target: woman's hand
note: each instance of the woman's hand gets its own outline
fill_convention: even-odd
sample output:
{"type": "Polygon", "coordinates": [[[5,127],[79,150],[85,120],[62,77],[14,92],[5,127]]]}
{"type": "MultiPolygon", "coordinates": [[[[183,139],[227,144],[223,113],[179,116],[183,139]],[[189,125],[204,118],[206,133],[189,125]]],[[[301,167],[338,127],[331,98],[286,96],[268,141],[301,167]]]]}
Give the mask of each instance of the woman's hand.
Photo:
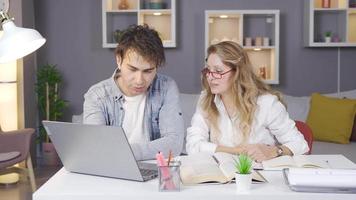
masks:
{"type": "Polygon", "coordinates": [[[216,152],[223,152],[227,153],[234,154],[234,155],[242,153],[244,149],[245,148],[241,146],[231,147],[222,146],[218,145],[215,151],[216,152]]]}
{"type": "Polygon", "coordinates": [[[272,146],[264,144],[246,144],[248,145],[244,145],[243,148],[242,153],[244,153],[248,155],[254,160],[257,162],[261,162],[265,160],[269,160],[270,159],[278,156],[277,151],[278,148],[276,146],[272,146]]]}
{"type": "MultiPolygon", "coordinates": [[[[262,162],[262,161],[271,159],[277,157],[278,155],[277,150],[278,152],[278,147],[264,144],[247,144],[245,145],[241,145],[234,147],[219,146],[217,147],[215,152],[224,152],[232,154],[239,154],[243,153],[248,155],[249,156],[254,160],[257,162],[262,162]]],[[[293,154],[288,147],[282,145],[282,146],[279,147],[283,149],[283,155],[290,155],[292,156],[293,154]]]]}

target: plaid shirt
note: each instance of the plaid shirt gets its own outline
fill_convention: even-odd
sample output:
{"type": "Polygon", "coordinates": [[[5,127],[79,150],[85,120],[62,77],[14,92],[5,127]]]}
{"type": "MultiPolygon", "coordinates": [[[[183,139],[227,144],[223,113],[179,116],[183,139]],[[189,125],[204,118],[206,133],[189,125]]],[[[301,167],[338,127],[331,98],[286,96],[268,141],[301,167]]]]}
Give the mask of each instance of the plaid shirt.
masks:
{"type": "MultiPolygon", "coordinates": [[[[174,80],[167,76],[161,74],[157,74],[147,92],[147,97],[144,114],[144,121],[149,129],[149,133],[150,143],[130,144],[137,160],[153,159],[158,150],[166,154],[171,150],[178,156],[181,152],[183,147],[184,131],[184,125],[179,98],[179,93],[178,88],[174,80]]],[[[115,76],[117,73],[116,70],[111,77],[92,86],[84,96],[85,99],[83,109],[83,122],[86,124],[92,124],[114,126],[118,126],[122,127],[125,112],[123,108],[123,102],[124,98],[123,94],[117,86],[115,82],[115,76]]]]}

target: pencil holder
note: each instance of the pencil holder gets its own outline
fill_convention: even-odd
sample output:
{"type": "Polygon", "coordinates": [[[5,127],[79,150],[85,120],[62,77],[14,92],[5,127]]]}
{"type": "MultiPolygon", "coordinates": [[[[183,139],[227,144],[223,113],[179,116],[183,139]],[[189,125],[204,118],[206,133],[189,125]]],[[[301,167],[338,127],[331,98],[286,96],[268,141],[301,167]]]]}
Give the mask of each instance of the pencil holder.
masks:
{"type": "Polygon", "coordinates": [[[180,167],[181,163],[177,161],[172,161],[174,162],[170,162],[169,166],[160,166],[158,167],[159,185],[159,190],[160,192],[171,191],[180,191],[180,167]]]}

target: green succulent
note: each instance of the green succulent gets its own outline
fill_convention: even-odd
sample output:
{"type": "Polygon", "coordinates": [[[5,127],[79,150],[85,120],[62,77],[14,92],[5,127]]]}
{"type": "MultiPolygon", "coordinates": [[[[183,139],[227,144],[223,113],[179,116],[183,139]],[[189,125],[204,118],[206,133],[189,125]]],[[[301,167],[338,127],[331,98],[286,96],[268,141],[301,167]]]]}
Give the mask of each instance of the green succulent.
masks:
{"type": "Polygon", "coordinates": [[[120,30],[118,29],[114,31],[113,34],[115,42],[118,43],[120,42],[122,37],[126,30],[120,30]]]}
{"type": "Polygon", "coordinates": [[[234,158],[234,162],[236,170],[237,173],[242,174],[250,174],[252,169],[252,160],[248,155],[244,154],[241,154],[236,156],[237,159],[234,158]]]}
{"type": "Polygon", "coordinates": [[[327,31],[326,33],[325,31],[325,37],[331,37],[332,36],[332,32],[331,31],[327,31]]]}

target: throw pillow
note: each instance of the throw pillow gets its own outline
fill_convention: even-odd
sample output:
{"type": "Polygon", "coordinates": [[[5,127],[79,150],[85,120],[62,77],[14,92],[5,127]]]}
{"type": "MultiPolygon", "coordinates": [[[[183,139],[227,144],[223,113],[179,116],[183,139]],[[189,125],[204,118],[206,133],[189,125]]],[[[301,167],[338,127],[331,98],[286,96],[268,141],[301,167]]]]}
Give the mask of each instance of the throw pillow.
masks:
{"type": "Polygon", "coordinates": [[[331,142],[340,143],[344,144],[349,143],[350,138],[354,121],[355,114],[356,110],[356,100],[334,98],[328,97],[323,96],[317,93],[312,94],[310,110],[307,119],[307,123],[313,131],[313,135],[315,140],[331,142]]]}
{"type": "MultiPolygon", "coordinates": [[[[355,114],[353,126],[351,135],[350,140],[351,141],[355,141],[356,143],[356,114],[355,114]]],[[[343,97],[344,99],[348,99],[348,97],[343,97]]],[[[354,100],[356,103],[356,99],[351,99],[354,100]]]]}
{"type": "Polygon", "coordinates": [[[352,132],[350,139],[350,141],[355,141],[356,143],[356,115],[355,115],[353,127],[352,132]]]}

